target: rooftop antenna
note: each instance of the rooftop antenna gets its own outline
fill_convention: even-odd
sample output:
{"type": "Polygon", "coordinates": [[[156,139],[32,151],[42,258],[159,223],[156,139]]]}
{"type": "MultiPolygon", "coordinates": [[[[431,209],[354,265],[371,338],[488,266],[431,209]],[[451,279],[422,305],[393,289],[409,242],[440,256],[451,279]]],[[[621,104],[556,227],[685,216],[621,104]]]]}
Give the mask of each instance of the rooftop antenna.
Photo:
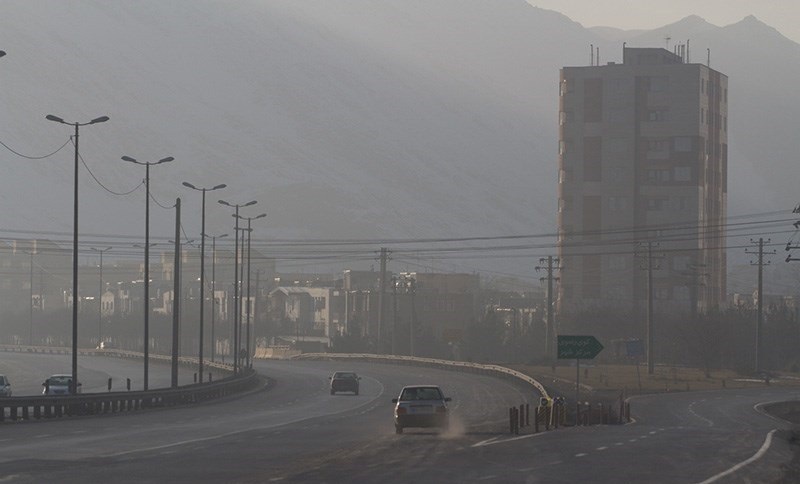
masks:
{"type": "Polygon", "coordinates": [[[600,66],[600,60],[599,45],[596,49],[596,60],[597,66],[600,66]]]}
{"type": "Polygon", "coordinates": [[[690,63],[689,50],[689,45],[690,41],[691,40],[687,39],[686,46],[686,62],[687,64],[690,63]]]}
{"type": "Polygon", "coordinates": [[[710,48],[707,48],[707,67],[710,67],[710,48]]]}
{"type": "Polygon", "coordinates": [[[671,39],[672,38],[668,35],[663,39],[665,39],[666,47],[667,51],[669,48],[669,43],[671,39]]]}
{"type": "Polygon", "coordinates": [[[594,48],[593,44],[590,44],[591,61],[591,65],[594,66],[594,48]]]}

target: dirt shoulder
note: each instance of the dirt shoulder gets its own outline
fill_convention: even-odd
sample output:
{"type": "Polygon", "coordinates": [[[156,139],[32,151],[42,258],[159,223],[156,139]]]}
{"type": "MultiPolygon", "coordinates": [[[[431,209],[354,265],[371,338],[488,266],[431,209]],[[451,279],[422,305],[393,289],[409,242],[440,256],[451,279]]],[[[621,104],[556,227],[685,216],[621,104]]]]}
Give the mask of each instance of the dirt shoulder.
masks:
{"type": "MultiPolygon", "coordinates": [[[[586,400],[607,403],[634,395],[670,392],[748,388],[772,385],[779,386],[800,386],[800,375],[785,373],[772,375],[769,379],[761,379],[742,375],[730,370],[714,370],[708,376],[702,369],[664,366],[656,366],[652,375],[648,374],[646,365],[597,365],[588,364],[582,361],[580,368],[581,400],[586,400]]],[[[576,369],[574,365],[557,366],[509,365],[509,367],[535,378],[539,381],[555,396],[561,395],[573,400],[575,393],[576,369]]]]}

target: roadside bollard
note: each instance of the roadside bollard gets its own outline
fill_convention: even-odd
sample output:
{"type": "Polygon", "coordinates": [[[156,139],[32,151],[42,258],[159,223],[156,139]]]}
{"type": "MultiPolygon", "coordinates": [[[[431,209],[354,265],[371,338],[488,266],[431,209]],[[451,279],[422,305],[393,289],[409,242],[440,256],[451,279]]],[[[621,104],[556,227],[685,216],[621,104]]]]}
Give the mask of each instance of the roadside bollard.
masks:
{"type": "Polygon", "coordinates": [[[212,374],[212,372],[209,372],[208,375],[208,380],[207,380],[209,383],[213,381],[212,374]]]}
{"type": "Polygon", "coordinates": [[[112,389],[112,378],[108,378],[108,384],[107,382],[108,390],[110,393],[112,389]]]}
{"type": "Polygon", "coordinates": [[[537,433],[539,432],[539,423],[540,419],[541,407],[536,406],[534,416],[534,432],[537,433]]]}
{"type": "Polygon", "coordinates": [[[515,420],[514,412],[514,408],[510,406],[509,411],[509,429],[511,434],[515,433],[514,432],[515,420]]]}
{"type": "Polygon", "coordinates": [[[131,389],[131,382],[130,378],[127,378],[126,381],[126,385],[127,391],[130,391],[131,389]]]}
{"type": "Polygon", "coordinates": [[[524,413],[524,405],[520,403],[518,411],[518,417],[519,427],[523,427],[525,426],[524,413]]]}
{"type": "Polygon", "coordinates": [[[529,415],[530,405],[526,403],[525,406],[525,426],[530,426],[529,415]]]}
{"type": "Polygon", "coordinates": [[[194,379],[194,383],[197,383],[197,376],[198,376],[196,372],[193,375],[194,379]]]}

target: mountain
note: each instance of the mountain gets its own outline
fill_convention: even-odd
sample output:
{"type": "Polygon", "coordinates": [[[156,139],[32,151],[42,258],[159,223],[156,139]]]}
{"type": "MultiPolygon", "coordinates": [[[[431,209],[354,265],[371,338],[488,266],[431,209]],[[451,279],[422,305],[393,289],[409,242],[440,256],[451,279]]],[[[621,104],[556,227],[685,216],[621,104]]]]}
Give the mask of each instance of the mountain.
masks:
{"type": "MultiPolygon", "coordinates": [[[[144,168],[120,161],[122,154],[149,161],[172,155],[176,161],[151,168],[152,197],[165,207],[182,197],[185,233],[194,238],[200,231],[200,195],[180,187],[183,180],[204,187],[226,182],[228,189],[208,194],[208,233],[232,232],[230,211],[216,204],[218,197],[234,202],[259,201],[247,214],[267,213],[254,236],[260,238],[427,238],[551,233],[555,231],[557,164],[557,86],[560,66],[589,64],[589,44],[601,46],[603,61],[621,61],[621,40],[629,46],[663,46],[666,28],[674,42],[691,37],[692,61],[705,61],[706,48],[711,48],[712,66],[731,76],[729,212],[750,213],[788,208],[794,204],[792,121],[800,115],[800,106],[788,87],[800,80],[799,46],[755,19],[717,28],[694,16],[650,33],[632,31],[609,42],[597,29],[587,29],[559,13],[533,7],[523,0],[283,0],[59,1],[6,0],[0,20],[0,48],[9,54],[0,60],[0,141],[22,154],[43,156],[66,142],[72,128],[44,120],[51,113],[70,121],[87,121],[101,115],[110,115],[110,122],[80,128],[80,149],[86,166],[107,189],[123,194],[144,178],[144,168]]],[[[0,154],[5,170],[0,182],[0,236],[37,232],[68,241],[72,222],[72,148],[70,144],[50,158],[29,161],[3,149],[0,154]]],[[[110,194],[80,166],[81,232],[140,242],[144,223],[144,194],[141,188],[126,196],[110,194]]],[[[152,204],[152,236],[166,240],[174,235],[172,212],[152,204]]],[[[512,258],[465,262],[451,269],[498,268],[522,275],[531,273],[512,258]]]]}

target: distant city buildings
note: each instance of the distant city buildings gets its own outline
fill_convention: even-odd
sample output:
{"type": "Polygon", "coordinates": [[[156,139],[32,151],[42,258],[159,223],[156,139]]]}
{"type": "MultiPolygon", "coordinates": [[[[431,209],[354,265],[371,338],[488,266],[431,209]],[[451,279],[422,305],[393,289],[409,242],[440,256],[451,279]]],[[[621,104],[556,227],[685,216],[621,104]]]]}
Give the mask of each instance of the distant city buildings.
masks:
{"type": "Polygon", "coordinates": [[[726,305],[726,278],[725,225],[727,205],[728,76],[701,64],[687,64],[683,48],[672,52],[659,48],[624,48],[623,63],[562,68],[559,91],[559,120],[558,251],[562,266],[557,302],[561,312],[574,312],[606,305],[635,310],[643,309],[647,298],[647,265],[653,267],[653,289],[656,309],[684,312],[701,312],[726,305]]]}

